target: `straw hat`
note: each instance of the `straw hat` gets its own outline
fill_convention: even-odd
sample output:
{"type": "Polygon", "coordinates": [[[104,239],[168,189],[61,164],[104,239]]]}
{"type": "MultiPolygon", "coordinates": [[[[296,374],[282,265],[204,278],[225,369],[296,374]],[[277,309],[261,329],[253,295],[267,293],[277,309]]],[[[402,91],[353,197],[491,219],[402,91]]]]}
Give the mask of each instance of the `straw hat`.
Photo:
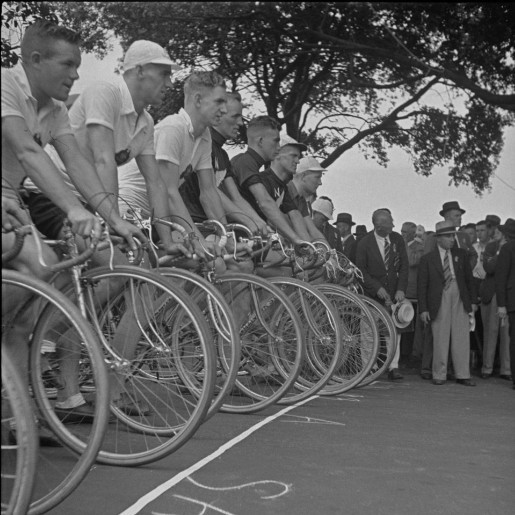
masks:
{"type": "Polygon", "coordinates": [[[396,327],[401,328],[401,329],[406,327],[410,324],[414,317],[415,312],[412,304],[407,298],[402,301],[392,305],[392,318],[396,327]]]}

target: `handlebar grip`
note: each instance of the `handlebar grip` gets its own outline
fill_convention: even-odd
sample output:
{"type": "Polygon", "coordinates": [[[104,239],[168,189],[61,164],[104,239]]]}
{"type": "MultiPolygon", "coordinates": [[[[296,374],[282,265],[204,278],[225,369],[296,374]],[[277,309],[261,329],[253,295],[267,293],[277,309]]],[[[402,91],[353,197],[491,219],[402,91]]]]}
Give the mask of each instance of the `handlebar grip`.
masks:
{"type": "Polygon", "coordinates": [[[4,264],[15,258],[21,251],[24,244],[25,236],[32,233],[32,227],[29,225],[28,225],[17,228],[14,229],[15,237],[15,241],[12,247],[2,254],[2,264],[4,264]]]}

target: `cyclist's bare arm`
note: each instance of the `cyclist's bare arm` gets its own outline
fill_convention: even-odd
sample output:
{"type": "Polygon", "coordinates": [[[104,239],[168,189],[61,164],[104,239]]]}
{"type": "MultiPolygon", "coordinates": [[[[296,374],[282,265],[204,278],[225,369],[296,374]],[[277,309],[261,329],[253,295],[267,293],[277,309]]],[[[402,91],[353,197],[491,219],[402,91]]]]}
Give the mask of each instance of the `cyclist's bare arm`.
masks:
{"type": "Polygon", "coordinates": [[[65,183],[60,172],[56,167],[49,156],[33,139],[24,119],[16,116],[9,116],[2,119],[2,136],[10,147],[21,164],[27,176],[31,178],[34,183],[47,197],[65,212],[72,226],[72,231],[83,236],[89,236],[93,230],[98,238],[101,232],[101,227],[96,217],[85,209],[78,199],[65,183]]]}
{"type": "MultiPolygon", "coordinates": [[[[117,170],[115,165],[114,172],[116,180],[116,190],[112,190],[112,184],[103,182],[96,169],[83,155],[74,136],[67,135],[53,141],[53,145],[59,155],[72,182],[91,207],[100,214],[100,215],[118,235],[122,236],[129,244],[134,251],[138,248],[132,237],[138,238],[142,242],[146,242],[146,238],[138,228],[122,219],[119,214],[117,198],[118,189],[117,170]]],[[[113,163],[114,161],[114,146],[113,148],[113,163]]]]}
{"type": "Polygon", "coordinates": [[[294,244],[300,243],[303,239],[294,231],[273,199],[262,184],[257,183],[250,186],[250,191],[254,196],[261,210],[266,217],[269,224],[277,228],[278,232],[294,244]]]}
{"type": "MultiPolygon", "coordinates": [[[[148,196],[149,204],[153,210],[153,214],[156,218],[160,218],[170,220],[171,211],[165,184],[159,172],[157,162],[154,155],[142,155],[135,158],[139,169],[145,180],[148,196]]],[[[182,245],[173,243],[170,228],[161,224],[155,226],[166,253],[174,253],[181,252],[188,257],[191,257],[191,253],[182,245]]]]}
{"type": "Polygon", "coordinates": [[[186,207],[179,191],[179,166],[169,161],[159,160],[157,162],[160,175],[165,184],[169,202],[171,214],[176,216],[172,220],[184,226],[191,232],[195,233],[196,237],[192,243],[193,250],[202,260],[207,257],[201,246],[206,246],[205,239],[196,227],[189,212],[186,207]]]}
{"type": "MultiPolygon", "coordinates": [[[[231,201],[236,207],[237,211],[245,214],[246,221],[242,218],[241,223],[247,226],[249,226],[249,221],[253,221],[253,227],[248,227],[252,229],[256,228],[259,233],[264,236],[269,233],[266,221],[261,218],[247,201],[242,196],[233,178],[228,176],[223,182],[223,188],[225,189],[220,196],[224,202],[224,208],[225,206],[225,202],[224,197],[231,201]],[[227,195],[224,195],[226,191],[227,195]]],[[[234,210],[228,211],[226,207],[226,212],[234,213],[234,210]]]]}
{"type": "Polygon", "coordinates": [[[291,223],[293,228],[298,235],[305,241],[311,241],[311,237],[305,222],[304,218],[300,212],[296,209],[288,212],[288,217],[291,223]]]}

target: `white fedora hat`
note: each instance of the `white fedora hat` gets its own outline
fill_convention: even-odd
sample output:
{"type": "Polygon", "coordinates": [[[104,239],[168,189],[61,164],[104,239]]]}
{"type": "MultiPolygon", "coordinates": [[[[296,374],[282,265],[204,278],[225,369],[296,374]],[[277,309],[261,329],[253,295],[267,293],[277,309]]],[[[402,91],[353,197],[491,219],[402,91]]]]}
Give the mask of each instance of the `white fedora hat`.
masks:
{"type": "Polygon", "coordinates": [[[415,313],[412,303],[407,299],[405,299],[402,301],[392,305],[392,318],[396,327],[401,328],[401,329],[406,327],[410,324],[414,317],[415,313]]]}

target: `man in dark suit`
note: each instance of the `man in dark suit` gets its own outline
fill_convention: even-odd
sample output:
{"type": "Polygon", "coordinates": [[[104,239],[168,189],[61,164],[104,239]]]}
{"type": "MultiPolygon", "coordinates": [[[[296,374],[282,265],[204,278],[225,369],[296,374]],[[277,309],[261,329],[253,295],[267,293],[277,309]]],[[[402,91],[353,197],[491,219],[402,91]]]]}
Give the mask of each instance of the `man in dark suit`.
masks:
{"type": "MultiPolygon", "coordinates": [[[[509,321],[510,351],[510,364],[512,381],[515,379],[515,219],[508,218],[506,222],[501,229],[507,241],[500,250],[497,262],[495,273],[496,294],[498,306],[497,312],[502,324],[508,317],[509,321]]],[[[512,387],[515,389],[515,380],[512,387]]]]}
{"type": "Polygon", "coordinates": [[[470,378],[470,348],[469,331],[470,325],[469,318],[477,308],[477,301],[468,253],[463,248],[457,248],[455,244],[456,228],[450,220],[436,223],[436,247],[421,258],[418,273],[418,295],[420,315],[423,323],[431,323],[433,338],[433,360],[432,367],[433,385],[444,385],[447,374],[447,365],[450,342],[452,359],[457,383],[467,386],[476,386],[470,378]]]}
{"type": "Polygon", "coordinates": [[[343,248],[343,252],[345,256],[351,259],[351,255],[356,242],[355,238],[352,234],[352,226],[356,224],[352,219],[352,215],[348,213],[339,213],[335,222],[334,225],[338,230],[340,234],[341,241],[343,248]]]}
{"type": "MultiPolygon", "coordinates": [[[[363,274],[363,286],[366,295],[380,302],[389,309],[393,303],[404,300],[408,282],[409,263],[405,244],[401,234],[392,231],[394,226],[391,214],[386,208],[374,211],[372,218],[374,230],[362,238],[357,247],[356,258],[356,264],[363,274]]],[[[398,340],[395,356],[390,366],[388,377],[391,380],[403,379],[398,370],[400,348],[398,340]]]]}

